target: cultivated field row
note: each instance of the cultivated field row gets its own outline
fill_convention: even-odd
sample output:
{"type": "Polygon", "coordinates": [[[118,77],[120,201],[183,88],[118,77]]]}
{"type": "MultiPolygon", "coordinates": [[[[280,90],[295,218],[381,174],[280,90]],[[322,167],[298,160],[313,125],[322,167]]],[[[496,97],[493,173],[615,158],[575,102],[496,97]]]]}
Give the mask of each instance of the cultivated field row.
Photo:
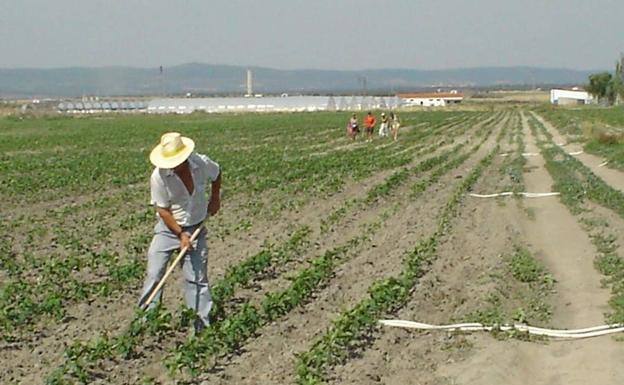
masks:
{"type": "MultiPolygon", "coordinates": [[[[9,205],[6,213],[19,232],[3,231],[2,268],[2,361],[7,363],[0,374],[10,382],[131,384],[198,383],[407,383],[417,377],[424,383],[569,383],[599,378],[601,383],[614,383],[621,376],[616,363],[623,358],[618,343],[606,337],[567,345],[540,342],[521,333],[478,335],[409,332],[377,325],[379,318],[397,318],[438,324],[473,321],[496,325],[518,322],[537,326],[567,328],[622,321],[623,272],[619,234],[624,230],[623,193],[594,173],[598,167],[570,154],[571,150],[558,145],[558,133],[538,114],[517,108],[489,112],[416,113],[405,117],[406,126],[398,141],[349,142],[340,123],[330,114],[308,119],[323,127],[304,130],[289,118],[261,118],[255,122],[276,129],[250,129],[251,121],[242,120],[234,125],[241,142],[229,142],[228,131],[213,130],[226,150],[225,163],[246,159],[230,169],[233,189],[225,194],[223,212],[209,222],[211,252],[209,266],[214,304],[211,326],[198,336],[188,334],[193,312],[184,311],[177,287],[179,272],[169,282],[162,308],[139,314],[134,308],[144,273],[144,254],[154,221],[153,210],[145,205],[146,185],[97,192],[99,181],[68,188],[83,198],[54,207],[32,195],[34,211],[24,211],[9,205]],[[467,193],[490,194],[504,191],[560,192],[562,196],[536,199],[509,198],[479,199],[467,193]],[[553,375],[547,369],[556,366],[568,368],[553,375]],[[239,143],[241,158],[231,154],[239,143]],[[604,276],[611,293],[600,285],[604,276]],[[287,137],[296,128],[300,135],[287,137]]],[[[76,147],[57,138],[58,143],[28,155],[43,157],[76,147]]],[[[7,158],[27,156],[28,144],[17,136],[16,151],[7,158]]],[[[192,119],[185,124],[204,131],[201,123],[192,119]]],[[[10,199],[17,184],[2,192],[10,199]]],[[[88,130],[87,143],[100,134],[88,130]]],[[[136,136],[127,143],[141,143],[136,136]]]]}

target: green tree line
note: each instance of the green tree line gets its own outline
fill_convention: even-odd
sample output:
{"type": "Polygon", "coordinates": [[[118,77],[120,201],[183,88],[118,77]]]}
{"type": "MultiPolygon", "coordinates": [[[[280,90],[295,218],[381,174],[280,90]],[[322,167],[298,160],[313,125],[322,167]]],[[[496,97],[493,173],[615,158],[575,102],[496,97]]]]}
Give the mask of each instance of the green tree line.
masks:
{"type": "Polygon", "coordinates": [[[596,73],[589,76],[589,83],[586,87],[586,90],[600,101],[608,103],[609,105],[618,104],[624,102],[624,54],[621,54],[619,60],[617,61],[614,73],[604,72],[596,73]]]}

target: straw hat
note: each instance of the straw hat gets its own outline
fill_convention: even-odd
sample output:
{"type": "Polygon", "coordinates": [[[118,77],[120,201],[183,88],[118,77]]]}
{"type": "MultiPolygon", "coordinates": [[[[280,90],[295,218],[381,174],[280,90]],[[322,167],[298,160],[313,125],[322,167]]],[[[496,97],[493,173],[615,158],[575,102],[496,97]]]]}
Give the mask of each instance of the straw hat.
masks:
{"type": "Polygon", "coordinates": [[[180,134],[176,132],[162,134],[160,142],[150,153],[150,162],[157,167],[169,169],[174,168],[186,160],[194,150],[194,142],[190,138],[184,137],[180,134]]]}

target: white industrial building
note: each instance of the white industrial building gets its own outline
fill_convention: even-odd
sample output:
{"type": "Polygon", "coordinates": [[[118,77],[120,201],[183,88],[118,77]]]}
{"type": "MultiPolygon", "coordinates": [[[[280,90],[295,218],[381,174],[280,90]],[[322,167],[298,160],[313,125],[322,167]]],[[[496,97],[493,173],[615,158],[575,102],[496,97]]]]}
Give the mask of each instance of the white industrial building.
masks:
{"type": "Polygon", "coordinates": [[[208,98],[168,98],[156,99],[149,102],[147,108],[147,113],[170,113],[185,114],[197,111],[212,113],[235,112],[286,112],[319,111],[361,110],[372,109],[390,109],[399,107],[399,99],[392,97],[352,96],[283,96],[279,97],[240,97],[208,98]]]}
{"type": "Polygon", "coordinates": [[[550,96],[550,100],[552,104],[557,105],[578,105],[589,104],[593,102],[592,96],[587,92],[577,88],[569,90],[565,89],[551,89],[550,96]]]}
{"type": "Polygon", "coordinates": [[[57,108],[59,112],[74,114],[117,112],[135,112],[185,114],[196,112],[217,113],[266,112],[341,111],[359,111],[373,109],[394,109],[401,106],[399,97],[389,96],[384,97],[366,96],[290,96],[283,93],[283,96],[267,97],[219,97],[197,98],[161,98],[148,101],[139,100],[115,101],[111,100],[91,101],[65,101],[58,104],[57,108]]]}
{"type": "Polygon", "coordinates": [[[431,107],[435,107],[461,103],[463,100],[463,94],[456,91],[450,91],[452,92],[420,93],[405,93],[397,95],[400,100],[400,105],[408,107],[416,106],[431,107]]]}
{"type": "Polygon", "coordinates": [[[112,112],[146,112],[148,105],[146,101],[140,100],[96,100],[86,101],[66,101],[58,104],[57,109],[59,112],[73,114],[92,114],[112,112]]]}

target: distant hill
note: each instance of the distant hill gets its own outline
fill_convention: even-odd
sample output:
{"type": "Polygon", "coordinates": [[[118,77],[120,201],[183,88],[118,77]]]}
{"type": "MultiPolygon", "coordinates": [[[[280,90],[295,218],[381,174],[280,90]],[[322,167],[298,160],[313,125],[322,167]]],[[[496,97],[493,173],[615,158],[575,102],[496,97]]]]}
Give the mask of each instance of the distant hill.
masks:
{"type": "Polygon", "coordinates": [[[362,91],[365,77],[367,91],[395,92],[432,87],[454,87],[463,88],[520,85],[585,84],[588,74],[596,71],[527,67],[490,67],[435,70],[391,69],[350,71],[320,70],[282,70],[267,68],[191,63],[165,68],[161,76],[158,68],[106,67],[96,68],[20,69],[0,69],[0,97],[29,97],[98,95],[102,96],[179,94],[190,92],[196,94],[242,94],[245,90],[246,69],[250,68],[253,72],[255,92],[262,93],[333,93],[362,91]]]}

